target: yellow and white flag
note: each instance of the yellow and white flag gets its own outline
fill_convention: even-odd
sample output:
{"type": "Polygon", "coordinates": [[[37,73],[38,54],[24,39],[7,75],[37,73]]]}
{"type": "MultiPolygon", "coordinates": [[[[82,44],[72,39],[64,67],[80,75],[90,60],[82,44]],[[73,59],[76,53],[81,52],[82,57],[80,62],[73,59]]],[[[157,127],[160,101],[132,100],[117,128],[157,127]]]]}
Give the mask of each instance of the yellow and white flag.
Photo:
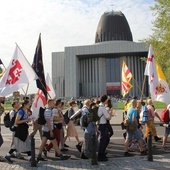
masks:
{"type": "Polygon", "coordinates": [[[164,74],[161,68],[157,62],[156,63],[156,67],[158,78],[158,85],[156,87],[156,96],[155,94],[156,99],[154,100],[163,102],[165,103],[168,104],[170,103],[170,90],[168,85],[164,74]]]}
{"type": "Polygon", "coordinates": [[[160,101],[169,104],[170,102],[170,91],[168,85],[166,81],[165,75],[163,73],[161,68],[158,64],[155,59],[154,54],[152,47],[152,45],[150,45],[148,55],[147,62],[144,75],[146,75],[148,76],[148,80],[150,92],[151,97],[152,101],[160,101]]]}
{"type": "Polygon", "coordinates": [[[122,93],[123,97],[128,93],[129,93],[130,90],[133,86],[129,83],[132,78],[132,75],[130,70],[127,66],[125,62],[123,60],[122,67],[122,83],[121,81],[122,87],[122,93]]]}

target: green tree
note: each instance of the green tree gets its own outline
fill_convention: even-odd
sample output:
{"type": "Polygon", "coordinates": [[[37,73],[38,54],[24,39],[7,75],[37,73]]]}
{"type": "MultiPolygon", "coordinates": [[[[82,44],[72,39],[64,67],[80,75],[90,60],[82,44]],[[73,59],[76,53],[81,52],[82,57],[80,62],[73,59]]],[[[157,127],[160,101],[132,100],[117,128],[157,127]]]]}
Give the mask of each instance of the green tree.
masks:
{"type": "Polygon", "coordinates": [[[152,27],[153,32],[151,36],[147,39],[143,40],[149,45],[150,44],[152,44],[156,60],[157,60],[161,67],[164,73],[169,84],[170,84],[170,42],[170,0],[155,0],[155,3],[153,7],[151,7],[152,12],[153,10],[153,15],[155,15],[155,19],[153,22],[153,29],[152,27]]]}

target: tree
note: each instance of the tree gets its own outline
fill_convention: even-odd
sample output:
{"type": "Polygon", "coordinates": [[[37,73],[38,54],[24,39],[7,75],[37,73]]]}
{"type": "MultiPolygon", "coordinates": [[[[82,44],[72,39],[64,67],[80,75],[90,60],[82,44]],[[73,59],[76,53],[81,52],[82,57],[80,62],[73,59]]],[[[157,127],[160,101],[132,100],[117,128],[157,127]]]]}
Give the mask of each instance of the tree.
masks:
{"type": "Polygon", "coordinates": [[[145,42],[149,45],[150,44],[152,44],[154,51],[155,57],[158,62],[161,66],[168,82],[170,84],[170,61],[170,0],[155,0],[155,5],[150,9],[153,11],[153,15],[157,16],[156,17],[156,18],[153,22],[153,26],[152,31],[153,29],[153,33],[148,39],[142,40],[145,42]]]}

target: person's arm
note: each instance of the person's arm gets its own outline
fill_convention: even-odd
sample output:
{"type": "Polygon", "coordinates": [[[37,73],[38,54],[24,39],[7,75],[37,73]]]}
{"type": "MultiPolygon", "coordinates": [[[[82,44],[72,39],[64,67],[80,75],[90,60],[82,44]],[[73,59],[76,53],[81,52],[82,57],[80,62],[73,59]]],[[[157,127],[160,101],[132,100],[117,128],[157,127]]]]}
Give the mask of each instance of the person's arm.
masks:
{"type": "Polygon", "coordinates": [[[159,115],[156,111],[155,109],[155,115],[160,121],[161,122],[162,121],[159,115]]]}
{"type": "MultiPolygon", "coordinates": [[[[23,120],[19,120],[23,117],[22,116],[21,114],[17,114],[15,121],[15,125],[16,123],[18,125],[23,123],[30,122],[32,120],[28,118],[23,120]]],[[[23,112],[22,114],[24,114],[23,112]]]]}

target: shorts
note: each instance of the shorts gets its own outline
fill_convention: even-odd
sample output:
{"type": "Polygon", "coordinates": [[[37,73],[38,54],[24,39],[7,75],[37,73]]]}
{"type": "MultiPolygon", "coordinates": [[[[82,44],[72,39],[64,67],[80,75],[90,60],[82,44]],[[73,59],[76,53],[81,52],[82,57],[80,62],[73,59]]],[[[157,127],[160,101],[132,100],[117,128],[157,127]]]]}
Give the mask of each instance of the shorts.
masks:
{"type": "Polygon", "coordinates": [[[132,137],[135,136],[135,139],[140,140],[144,139],[142,137],[141,131],[140,133],[139,129],[134,130],[136,131],[127,131],[126,139],[131,140],[132,140],[132,137]]]}
{"type": "Polygon", "coordinates": [[[165,127],[165,134],[168,135],[170,134],[170,127],[165,127]]]}
{"type": "Polygon", "coordinates": [[[52,138],[50,135],[50,131],[48,132],[43,131],[43,133],[42,137],[45,137],[49,140],[54,140],[55,138],[54,134],[52,138]]]}

